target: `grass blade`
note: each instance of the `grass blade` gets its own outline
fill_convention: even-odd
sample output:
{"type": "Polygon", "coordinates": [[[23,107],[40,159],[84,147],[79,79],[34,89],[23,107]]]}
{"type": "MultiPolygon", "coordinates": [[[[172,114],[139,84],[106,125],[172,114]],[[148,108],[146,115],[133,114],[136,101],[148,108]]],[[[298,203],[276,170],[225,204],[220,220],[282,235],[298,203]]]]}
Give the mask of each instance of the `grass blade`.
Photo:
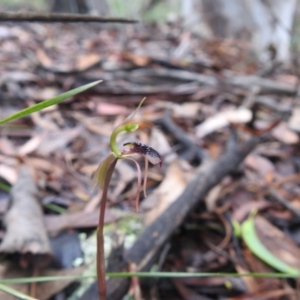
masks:
{"type": "Polygon", "coordinates": [[[1,120],[0,119],[0,124],[3,124],[8,122],[28,115],[32,113],[36,112],[53,105],[59,103],[64,100],[80,93],[88,89],[93,87],[101,82],[101,80],[100,80],[82,86],[69,91],[59,95],[53,98],[45,100],[41,102],[29,107],[19,111],[16,113],[8,117],[1,120]]]}
{"type": "Polygon", "coordinates": [[[14,296],[19,299],[24,300],[37,300],[39,299],[33,298],[22,293],[16,290],[5,285],[0,283],[0,290],[1,290],[6,293],[14,296]]]}
{"type": "MultiPolygon", "coordinates": [[[[107,277],[112,278],[129,278],[133,277],[148,278],[188,278],[211,277],[243,277],[266,278],[300,278],[300,273],[242,273],[244,274],[236,273],[226,273],[214,272],[210,273],[204,272],[147,272],[116,272],[114,273],[106,273],[107,277]]],[[[92,278],[96,278],[96,274],[92,275],[78,275],[50,276],[33,277],[23,278],[19,278],[1,279],[0,284],[20,284],[38,282],[60,281],[63,280],[83,280],[92,278]]]]}

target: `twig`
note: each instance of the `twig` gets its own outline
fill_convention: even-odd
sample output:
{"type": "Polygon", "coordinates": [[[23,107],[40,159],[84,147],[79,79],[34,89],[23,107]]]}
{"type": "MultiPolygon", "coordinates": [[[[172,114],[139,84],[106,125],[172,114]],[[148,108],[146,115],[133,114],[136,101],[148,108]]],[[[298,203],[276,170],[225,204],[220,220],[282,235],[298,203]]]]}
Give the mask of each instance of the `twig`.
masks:
{"type": "Polygon", "coordinates": [[[278,113],[283,114],[290,114],[292,110],[293,109],[289,106],[281,103],[275,99],[268,96],[258,96],[255,101],[256,103],[266,107],[273,110],[278,113]]]}
{"type": "Polygon", "coordinates": [[[0,12],[0,22],[5,22],[9,21],[18,22],[89,22],[112,23],[137,23],[138,20],[122,18],[106,17],[102,17],[93,15],[73,14],[57,14],[51,13],[47,14],[43,13],[18,12],[16,13],[10,12],[0,12]]]}
{"type": "MultiPolygon", "coordinates": [[[[32,282],[30,285],[30,295],[32,298],[36,298],[37,290],[37,282],[32,282]]],[[[36,266],[33,267],[33,272],[32,277],[38,277],[39,275],[39,268],[36,266]]]]}
{"type": "Polygon", "coordinates": [[[273,92],[283,94],[290,94],[294,95],[297,90],[294,85],[270,79],[262,78],[257,76],[251,75],[245,75],[233,76],[228,72],[224,72],[224,76],[218,77],[211,75],[199,74],[199,73],[183,70],[155,69],[145,68],[143,69],[135,70],[126,75],[132,77],[132,79],[137,78],[150,77],[174,79],[185,81],[194,81],[205,85],[212,86],[216,86],[220,83],[231,85],[241,88],[250,89],[254,86],[256,86],[261,89],[261,92],[273,92]]]}
{"type": "Polygon", "coordinates": [[[299,218],[300,218],[300,210],[299,210],[292,205],[289,201],[280,195],[277,191],[273,189],[269,189],[269,193],[274,200],[284,207],[290,211],[296,216],[299,218]]]}
{"type": "MultiPolygon", "coordinates": [[[[131,71],[120,71],[107,73],[103,73],[102,78],[106,83],[93,89],[101,93],[126,94],[143,94],[141,95],[160,93],[165,93],[169,95],[190,95],[199,91],[199,85],[214,87],[225,87],[230,88],[235,87],[248,90],[255,86],[259,87],[261,93],[272,93],[290,95],[294,95],[298,91],[294,84],[282,82],[253,75],[245,75],[233,76],[233,74],[224,72],[224,76],[220,77],[212,75],[200,74],[192,71],[168,69],[162,69],[141,68],[131,71]],[[174,87],[174,80],[178,83],[174,87]],[[112,84],[112,77],[114,81],[112,84]]],[[[88,81],[80,79],[79,84],[88,81]]]]}
{"type": "Polygon", "coordinates": [[[186,132],[183,131],[180,127],[175,124],[171,118],[169,110],[166,110],[162,119],[156,120],[156,123],[161,124],[168,131],[173,135],[175,139],[183,145],[188,150],[184,153],[184,157],[188,160],[192,160],[196,158],[197,160],[202,161],[206,154],[205,155],[204,151],[189,138],[186,132]]]}
{"type": "Polygon", "coordinates": [[[257,96],[260,92],[260,87],[256,86],[253,86],[249,91],[245,98],[243,102],[243,106],[249,109],[252,109],[256,101],[256,98],[257,96]]]}

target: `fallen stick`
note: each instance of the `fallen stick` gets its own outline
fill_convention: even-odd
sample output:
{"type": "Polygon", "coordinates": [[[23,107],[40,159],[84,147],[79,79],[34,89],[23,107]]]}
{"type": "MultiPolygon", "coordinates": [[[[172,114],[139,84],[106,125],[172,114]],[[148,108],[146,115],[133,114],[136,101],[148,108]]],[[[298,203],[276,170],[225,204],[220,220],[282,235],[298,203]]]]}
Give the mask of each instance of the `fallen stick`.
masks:
{"type": "MultiPolygon", "coordinates": [[[[216,185],[226,176],[231,172],[235,170],[244,159],[260,141],[258,138],[253,138],[247,142],[229,149],[218,161],[214,162],[210,161],[203,164],[194,178],[187,186],[183,193],[151,224],[143,231],[134,244],[124,255],[124,263],[120,265],[120,271],[126,270],[127,262],[134,263],[139,271],[149,268],[149,264],[156,256],[161,248],[170,237],[174,230],[180,226],[191,209],[200,202],[210,189],[216,185]]],[[[129,285],[129,278],[110,278],[107,283],[107,299],[112,300],[117,300],[122,298],[128,289],[129,285]]],[[[96,285],[94,282],[79,300],[94,300],[98,299],[98,294],[96,285]]]]}
{"type": "MultiPolygon", "coordinates": [[[[150,68],[141,68],[130,71],[104,72],[101,77],[105,83],[95,88],[95,90],[104,93],[122,94],[126,93],[131,94],[139,94],[144,95],[148,94],[163,93],[175,95],[189,95],[199,91],[199,85],[215,87],[220,86],[230,88],[234,87],[247,90],[251,90],[254,86],[259,88],[261,93],[273,93],[287,95],[295,95],[299,89],[293,84],[282,82],[272,79],[264,78],[253,75],[241,75],[237,76],[227,73],[221,76],[203,74],[185,70],[178,70],[162,68],[158,69],[150,68]]],[[[84,82],[96,80],[100,78],[92,76],[87,78],[84,82]]],[[[83,83],[79,81],[78,85],[83,83]]]]}
{"type": "Polygon", "coordinates": [[[16,13],[12,12],[0,12],[0,22],[5,22],[9,21],[18,22],[46,22],[50,23],[55,22],[89,22],[112,23],[137,23],[138,20],[122,18],[106,17],[102,17],[93,15],[73,14],[65,14],[43,13],[17,12],[16,13]]]}
{"type": "Polygon", "coordinates": [[[138,69],[131,72],[126,75],[134,78],[138,78],[140,81],[143,77],[154,78],[168,78],[185,81],[194,81],[205,85],[212,86],[216,86],[221,83],[231,85],[240,88],[250,89],[256,86],[260,88],[261,92],[272,92],[282,94],[295,94],[297,91],[297,87],[293,84],[286,83],[253,75],[244,75],[234,76],[229,73],[225,73],[221,76],[207,75],[185,70],[162,69],[155,69],[145,68],[143,69],[138,69]]]}
{"type": "Polygon", "coordinates": [[[292,213],[296,218],[300,219],[300,210],[296,207],[288,200],[282,196],[277,191],[273,189],[269,189],[269,194],[272,198],[273,199],[278,203],[284,207],[292,213]]]}

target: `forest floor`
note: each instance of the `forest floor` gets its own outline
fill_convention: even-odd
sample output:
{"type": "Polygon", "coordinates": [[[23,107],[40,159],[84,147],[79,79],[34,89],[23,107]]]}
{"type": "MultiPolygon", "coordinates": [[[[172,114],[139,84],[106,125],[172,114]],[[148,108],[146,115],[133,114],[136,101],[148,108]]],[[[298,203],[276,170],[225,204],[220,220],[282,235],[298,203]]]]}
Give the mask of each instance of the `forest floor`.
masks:
{"type": "MultiPolygon", "coordinates": [[[[137,173],[131,161],[119,161],[109,191],[109,199],[105,219],[109,272],[134,271],[212,273],[204,277],[151,278],[139,280],[109,279],[110,300],[126,295],[127,299],[182,299],[186,300],[215,299],[299,299],[300,246],[300,181],[299,134],[300,130],[299,79],[293,67],[286,67],[271,60],[263,64],[256,61],[246,42],[231,40],[204,40],[184,30],[179,24],[103,26],[94,24],[52,25],[23,23],[0,25],[0,119],[23,108],[68,90],[99,79],[104,81],[94,88],[52,107],[1,127],[0,132],[0,186],[1,250],[0,289],[5,285],[39,300],[54,299],[98,299],[93,286],[84,291],[95,279],[83,279],[95,273],[95,232],[98,221],[100,192],[92,188],[92,177],[100,162],[109,154],[109,135],[138,105],[143,97],[147,98],[135,120],[141,125],[137,132],[123,135],[120,144],[135,141],[149,145],[158,151],[163,159],[162,167],[154,166],[149,168],[146,197],[141,194],[140,208],[136,213],[134,200],[137,184],[137,173]],[[6,279],[42,276],[74,276],[78,278],[37,283],[7,284],[6,279]],[[242,276],[246,273],[270,273],[274,275],[285,274],[282,278],[242,276]]],[[[0,299],[16,299],[0,291],[0,299]]]]}

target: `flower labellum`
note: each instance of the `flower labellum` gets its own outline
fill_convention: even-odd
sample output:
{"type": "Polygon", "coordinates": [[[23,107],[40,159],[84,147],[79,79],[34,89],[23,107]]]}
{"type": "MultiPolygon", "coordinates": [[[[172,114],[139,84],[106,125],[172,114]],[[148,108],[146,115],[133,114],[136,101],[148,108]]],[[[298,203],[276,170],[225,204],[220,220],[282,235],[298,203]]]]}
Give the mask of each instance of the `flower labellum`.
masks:
{"type": "Polygon", "coordinates": [[[131,142],[123,144],[123,146],[127,146],[130,148],[127,150],[123,150],[122,154],[126,155],[128,154],[132,154],[136,153],[145,156],[146,159],[154,165],[159,164],[161,168],[162,162],[162,160],[160,154],[154,149],[153,148],[141,143],[137,142],[131,142]]]}

